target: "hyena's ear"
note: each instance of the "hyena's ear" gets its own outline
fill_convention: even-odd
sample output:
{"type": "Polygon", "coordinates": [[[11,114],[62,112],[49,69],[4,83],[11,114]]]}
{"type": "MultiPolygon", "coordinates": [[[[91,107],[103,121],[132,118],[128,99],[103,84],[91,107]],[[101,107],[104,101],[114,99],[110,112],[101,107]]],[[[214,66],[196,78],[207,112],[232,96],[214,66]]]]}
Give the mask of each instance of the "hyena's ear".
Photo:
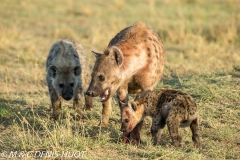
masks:
{"type": "Polygon", "coordinates": [[[102,54],[96,52],[92,50],[91,52],[93,53],[96,58],[96,59],[100,58],[102,54]]]}
{"type": "Polygon", "coordinates": [[[74,75],[77,76],[79,76],[81,74],[82,70],[80,66],[79,65],[75,67],[73,71],[74,71],[74,75]]]}
{"type": "Polygon", "coordinates": [[[48,67],[47,73],[49,77],[54,78],[56,77],[57,67],[52,65],[48,67]]]}
{"type": "Polygon", "coordinates": [[[135,103],[133,102],[131,102],[131,106],[134,111],[136,111],[137,108],[135,103]]]}
{"type": "Polygon", "coordinates": [[[121,66],[123,62],[124,56],[123,58],[123,54],[119,48],[115,46],[113,46],[112,49],[112,51],[114,55],[115,59],[117,63],[117,65],[121,66]]]}

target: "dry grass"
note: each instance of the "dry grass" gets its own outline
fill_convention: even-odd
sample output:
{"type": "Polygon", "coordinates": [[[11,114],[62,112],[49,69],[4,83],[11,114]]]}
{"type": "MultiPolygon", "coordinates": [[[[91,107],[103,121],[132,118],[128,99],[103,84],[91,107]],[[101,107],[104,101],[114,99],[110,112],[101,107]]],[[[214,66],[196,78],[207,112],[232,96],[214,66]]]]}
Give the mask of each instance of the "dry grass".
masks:
{"type": "Polygon", "coordinates": [[[0,89],[0,159],[6,151],[8,157],[12,151],[22,151],[26,152],[31,151],[55,151],[59,153],[70,151],[85,151],[83,158],[90,159],[217,159],[240,159],[240,149],[240,69],[240,2],[233,0],[211,0],[207,1],[193,0],[170,1],[166,0],[160,1],[155,0],[143,1],[136,1],[116,0],[109,3],[94,0],[90,0],[83,3],[77,0],[61,1],[54,0],[50,1],[10,0],[2,0],[0,8],[0,89]],[[73,111],[70,103],[64,102],[62,114],[66,117],[55,123],[49,120],[49,110],[50,103],[45,80],[45,60],[51,46],[55,41],[61,38],[71,38],[82,44],[89,58],[93,60],[90,50],[102,51],[107,45],[111,38],[123,28],[139,20],[143,20],[153,28],[161,37],[165,45],[166,57],[164,76],[157,86],[182,90],[187,92],[195,98],[199,107],[201,118],[201,133],[202,147],[198,149],[192,149],[190,129],[182,129],[181,134],[183,138],[183,147],[175,148],[170,145],[170,139],[167,129],[165,129],[159,146],[151,146],[150,130],[151,118],[146,118],[142,133],[143,144],[138,147],[123,144],[119,142],[120,135],[119,110],[117,105],[113,102],[113,114],[108,128],[97,128],[98,123],[101,118],[101,105],[96,98],[94,110],[86,112],[89,120],[82,122],[75,121],[68,115],[73,111]]]}

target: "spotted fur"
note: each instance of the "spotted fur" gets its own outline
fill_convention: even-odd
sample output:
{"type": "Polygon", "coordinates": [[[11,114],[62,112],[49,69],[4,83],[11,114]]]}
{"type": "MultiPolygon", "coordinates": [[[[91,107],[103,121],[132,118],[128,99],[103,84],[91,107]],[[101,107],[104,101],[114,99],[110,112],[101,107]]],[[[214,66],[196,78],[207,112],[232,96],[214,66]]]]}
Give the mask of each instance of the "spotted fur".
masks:
{"type": "MultiPolygon", "coordinates": [[[[47,60],[46,65],[46,69],[47,73],[46,78],[50,96],[52,107],[52,118],[58,119],[61,106],[61,99],[69,100],[73,98],[73,106],[77,113],[78,113],[77,117],[78,119],[87,117],[82,113],[81,109],[83,106],[83,95],[84,90],[86,90],[90,80],[90,67],[88,63],[87,65],[86,58],[82,46],[79,44],[70,40],[59,40],[53,44],[50,50],[47,60]]],[[[86,108],[92,108],[92,98],[85,95],[86,108]]]]}
{"type": "Polygon", "coordinates": [[[157,135],[158,131],[162,131],[166,124],[167,124],[170,135],[172,139],[172,143],[174,146],[178,146],[182,139],[178,132],[179,127],[185,127],[190,126],[192,133],[192,139],[196,148],[200,146],[199,131],[199,115],[197,106],[193,98],[189,95],[180,91],[164,89],[158,89],[149,92],[143,97],[133,102],[130,102],[126,104],[122,104],[121,113],[121,118],[122,124],[121,129],[125,135],[129,134],[138,123],[142,121],[145,116],[152,116],[152,121],[151,132],[153,139],[153,144],[156,145],[158,140],[157,135]]]}

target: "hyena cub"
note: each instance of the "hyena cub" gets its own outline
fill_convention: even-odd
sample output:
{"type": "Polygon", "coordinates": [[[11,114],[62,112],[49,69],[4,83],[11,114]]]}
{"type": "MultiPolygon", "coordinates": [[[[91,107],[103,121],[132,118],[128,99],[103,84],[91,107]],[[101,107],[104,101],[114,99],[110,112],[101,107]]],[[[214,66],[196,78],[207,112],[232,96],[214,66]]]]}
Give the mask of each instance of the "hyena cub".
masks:
{"type": "Polygon", "coordinates": [[[155,90],[149,92],[143,97],[127,104],[122,103],[121,110],[121,119],[122,123],[121,130],[123,134],[128,135],[139,122],[146,116],[152,116],[152,121],[151,132],[153,139],[153,144],[156,145],[158,137],[157,136],[158,130],[160,130],[160,135],[162,130],[165,126],[167,124],[170,135],[172,139],[172,144],[177,147],[180,143],[182,138],[180,136],[178,132],[178,127],[185,127],[190,126],[192,133],[192,138],[195,147],[200,147],[199,130],[199,115],[198,111],[197,106],[193,98],[189,95],[180,91],[164,89],[159,89],[155,90]]]}
{"type": "MultiPolygon", "coordinates": [[[[46,66],[47,73],[46,78],[52,105],[52,117],[56,120],[59,116],[59,112],[61,108],[61,99],[67,100],[67,101],[73,98],[73,106],[78,114],[76,118],[78,119],[83,118],[87,118],[80,109],[83,105],[83,91],[86,90],[89,83],[90,77],[90,72],[91,70],[89,65],[87,65],[86,58],[83,49],[81,45],[75,42],[68,40],[59,40],[53,44],[51,48],[47,59],[46,66]]],[[[86,108],[92,108],[92,101],[91,97],[85,96],[85,100],[86,108]]]]}

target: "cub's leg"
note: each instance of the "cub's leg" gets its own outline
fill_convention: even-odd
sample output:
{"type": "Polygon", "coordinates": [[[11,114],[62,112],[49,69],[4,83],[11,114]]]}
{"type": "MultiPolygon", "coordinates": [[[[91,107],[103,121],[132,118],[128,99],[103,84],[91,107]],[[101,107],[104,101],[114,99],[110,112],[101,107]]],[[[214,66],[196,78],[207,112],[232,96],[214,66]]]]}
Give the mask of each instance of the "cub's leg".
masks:
{"type": "Polygon", "coordinates": [[[173,116],[169,116],[171,117],[168,117],[166,121],[170,135],[172,139],[172,145],[174,145],[176,147],[180,145],[182,139],[179,134],[178,130],[179,128],[180,122],[178,122],[178,120],[175,116],[175,119],[173,119],[173,116]]]}
{"type": "Polygon", "coordinates": [[[160,115],[157,115],[156,117],[152,119],[151,133],[153,142],[153,145],[157,145],[158,139],[159,138],[161,137],[161,135],[162,131],[165,126],[165,124],[164,120],[161,119],[160,115]],[[158,133],[159,130],[159,137],[157,135],[158,133]]]}
{"type": "Polygon", "coordinates": [[[198,116],[195,120],[194,119],[190,125],[190,126],[192,133],[192,139],[194,143],[194,146],[197,148],[201,147],[200,146],[199,130],[199,117],[198,116]]]}

